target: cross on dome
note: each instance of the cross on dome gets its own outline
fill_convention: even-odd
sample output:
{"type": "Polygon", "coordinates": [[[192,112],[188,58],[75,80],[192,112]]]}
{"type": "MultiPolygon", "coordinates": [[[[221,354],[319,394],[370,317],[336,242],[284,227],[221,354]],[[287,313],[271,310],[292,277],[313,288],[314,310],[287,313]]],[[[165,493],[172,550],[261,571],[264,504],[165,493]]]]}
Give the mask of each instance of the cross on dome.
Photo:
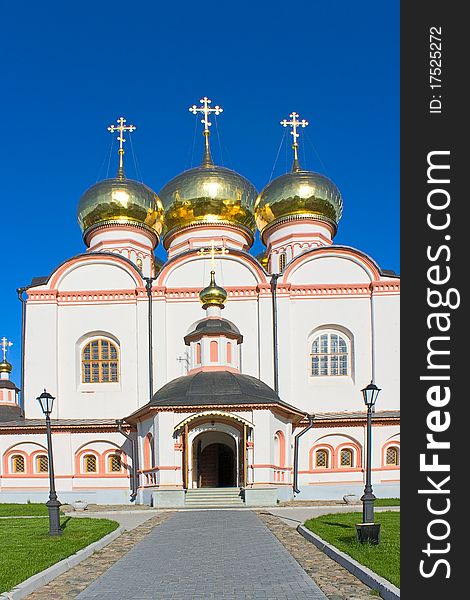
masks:
{"type": "Polygon", "coordinates": [[[297,138],[299,137],[299,133],[297,132],[297,128],[300,127],[304,128],[309,125],[309,122],[304,119],[300,121],[298,120],[299,114],[295,112],[291,112],[289,116],[291,119],[289,122],[286,118],[279,123],[285,127],[290,126],[292,129],[290,133],[293,137],[293,144],[294,156],[293,171],[300,170],[300,166],[298,162],[298,147],[297,138]]]}
{"type": "Polygon", "coordinates": [[[8,338],[4,337],[0,340],[1,342],[1,347],[3,354],[3,362],[6,362],[6,356],[8,349],[14,344],[10,341],[6,339],[8,338]]]}
{"type": "Polygon", "coordinates": [[[125,152],[123,146],[126,141],[124,137],[124,132],[127,131],[132,132],[136,130],[136,125],[123,125],[127,122],[125,118],[121,116],[117,121],[118,125],[110,125],[107,129],[112,133],[119,132],[117,139],[119,142],[119,161],[118,178],[124,178],[123,156],[125,152]]]}
{"type": "Polygon", "coordinates": [[[196,115],[198,112],[203,113],[204,117],[201,121],[204,125],[204,135],[209,135],[209,128],[212,124],[209,120],[210,113],[215,113],[213,114],[218,115],[223,112],[223,109],[217,105],[213,108],[208,105],[213,102],[205,96],[200,102],[203,106],[199,107],[195,104],[189,108],[189,111],[196,115]]]}
{"type": "Polygon", "coordinates": [[[200,120],[204,125],[203,134],[205,138],[205,151],[202,165],[207,167],[213,165],[213,163],[210,151],[209,138],[210,133],[209,128],[212,124],[209,120],[209,117],[211,113],[218,115],[223,112],[223,109],[217,105],[213,107],[208,106],[213,102],[206,96],[199,101],[203,105],[199,107],[195,104],[188,109],[195,115],[198,113],[202,113],[204,118],[200,120]]]}
{"type": "Polygon", "coordinates": [[[215,255],[218,254],[225,255],[229,253],[229,250],[225,246],[217,247],[215,245],[215,241],[211,239],[211,246],[202,248],[198,250],[198,254],[202,256],[207,255],[211,255],[211,271],[215,271],[215,255]]]}

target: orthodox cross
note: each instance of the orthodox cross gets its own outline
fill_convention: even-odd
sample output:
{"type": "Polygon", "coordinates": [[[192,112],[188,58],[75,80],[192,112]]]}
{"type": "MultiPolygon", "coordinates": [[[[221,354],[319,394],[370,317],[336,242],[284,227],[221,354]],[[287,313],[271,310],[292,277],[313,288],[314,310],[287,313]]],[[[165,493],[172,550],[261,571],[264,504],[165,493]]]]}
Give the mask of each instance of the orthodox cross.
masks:
{"type": "Polygon", "coordinates": [[[201,256],[206,255],[211,255],[211,270],[215,272],[215,255],[218,254],[225,255],[229,253],[229,250],[225,246],[219,247],[215,247],[215,241],[212,239],[210,247],[205,247],[198,250],[198,252],[201,256]]]}
{"type": "Polygon", "coordinates": [[[110,125],[107,129],[112,133],[118,131],[119,135],[117,139],[120,145],[118,150],[119,156],[119,167],[118,174],[123,176],[124,172],[123,167],[123,159],[124,151],[123,144],[126,140],[123,135],[125,131],[133,132],[137,127],[133,125],[123,125],[126,123],[126,119],[122,117],[116,120],[119,125],[110,125]]]}
{"type": "Polygon", "coordinates": [[[182,367],[182,371],[184,368],[186,372],[186,374],[189,369],[190,362],[189,357],[187,352],[185,352],[184,356],[181,356],[176,359],[181,365],[182,367]],[[184,362],[184,367],[183,365],[184,362]]]}
{"type": "Polygon", "coordinates": [[[196,115],[198,112],[203,113],[204,117],[200,122],[204,124],[204,135],[208,136],[209,132],[209,128],[212,124],[209,120],[210,113],[215,113],[216,116],[223,112],[223,109],[217,105],[213,108],[208,105],[213,101],[205,97],[199,101],[203,105],[200,107],[196,106],[195,104],[189,108],[189,111],[196,115]]]}
{"type": "Polygon", "coordinates": [[[285,119],[279,123],[285,127],[289,126],[292,128],[291,135],[293,135],[293,140],[294,160],[295,164],[298,160],[298,147],[297,138],[299,137],[299,133],[297,133],[297,129],[299,126],[304,128],[310,124],[304,118],[300,121],[298,120],[299,114],[295,112],[293,112],[288,116],[292,119],[289,121],[285,119]]]}
{"type": "Polygon", "coordinates": [[[6,339],[8,338],[4,337],[0,340],[1,342],[1,346],[3,353],[3,362],[6,362],[6,355],[9,347],[10,347],[14,344],[10,341],[6,339]]]}

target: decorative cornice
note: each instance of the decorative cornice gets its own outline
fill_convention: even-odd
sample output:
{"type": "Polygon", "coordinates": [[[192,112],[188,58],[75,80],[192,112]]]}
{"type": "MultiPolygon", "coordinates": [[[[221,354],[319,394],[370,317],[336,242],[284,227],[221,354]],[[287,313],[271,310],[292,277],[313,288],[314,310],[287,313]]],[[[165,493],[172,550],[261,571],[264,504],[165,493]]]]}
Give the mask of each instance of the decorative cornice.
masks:
{"type": "Polygon", "coordinates": [[[140,229],[151,236],[154,249],[159,244],[159,237],[156,231],[144,223],[128,219],[120,221],[115,220],[103,221],[93,225],[86,229],[83,234],[83,240],[86,245],[89,246],[90,237],[97,231],[101,229],[118,228],[123,227],[140,229]]]}
{"type": "MultiPolygon", "coordinates": [[[[90,433],[98,432],[115,433],[120,433],[116,424],[95,424],[79,423],[75,424],[65,423],[63,424],[52,424],[51,428],[53,432],[90,433]]],[[[0,424],[0,434],[4,435],[11,434],[15,434],[46,433],[46,428],[45,424],[40,424],[28,425],[27,419],[23,425],[17,422],[11,422],[11,425],[7,422],[0,424]]],[[[135,427],[127,424],[122,428],[128,433],[131,431],[136,431],[135,427]]]]}
{"type": "Polygon", "coordinates": [[[235,223],[231,221],[219,220],[214,222],[202,220],[200,221],[194,222],[184,226],[177,226],[165,233],[163,237],[163,245],[165,249],[168,249],[171,243],[176,236],[186,231],[189,231],[195,228],[203,227],[216,228],[231,228],[235,230],[240,231],[243,233],[247,240],[248,245],[251,247],[254,241],[254,233],[247,227],[239,223],[235,223]]]}
{"type": "Polygon", "coordinates": [[[266,244],[266,236],[272,232],[275,229],[287,223],[303,220],[310,220],[322,222],[324,224],[328,225],[331,230],[332,236],[333,238],[337,231],[337,224],[331,219],[325,216],[312,213],[304,214],[300,213],[300,214],[287,215],[279,218],[268,224],[260,233],[262,241],[266,244]]]}
{"type": "MultiPolygon", "coordinates": [[[[377,296],[384,295],[398,295],[400,291],[400,279],[394,279],[389,281],[379,281],[371,283],[339,284],[320,284],[302,285],[287,283],[278,283],[277,292],[278,296],[284,296],[294,299],[306,299],[332,297],[370,297],[371,293],[377,296]]],[[[100,303],[123,303],[134,304],[137,300],[147,300],[145,287],[136,289],[107,290],[67,291],[61,292],[56,290],[34,291],[28,291],[28,302],[43,303],[50,303],[62,305],[100,303]]],[[[163,299],[170,302],[175,301],[199,301],[200,288],[168,288],[164,286],[152,286],[152,297],[156,299],[163,299]]],[[[259,284],[255,286],[229,286],[225,288],[230,300],[240,300],[255,299],[260,296],[271,296],[270,284],[259,284]]]]}

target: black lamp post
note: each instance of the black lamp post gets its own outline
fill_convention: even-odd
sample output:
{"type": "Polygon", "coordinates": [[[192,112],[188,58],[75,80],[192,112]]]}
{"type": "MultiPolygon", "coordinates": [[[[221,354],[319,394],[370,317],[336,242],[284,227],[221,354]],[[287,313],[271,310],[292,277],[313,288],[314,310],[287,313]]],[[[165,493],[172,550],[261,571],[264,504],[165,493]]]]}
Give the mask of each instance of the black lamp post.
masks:
{"type": "Polygon", "coordinates": [[[55,488],[54,472],[52,446],[51,425],[50,416],[52,412],[53,404],[55,398],[45,390],[37,399],[45,416],[46,420],[47,445],[48,455],[48,465],[50,489],[49,494],[49,499],[46,503],[49,514],[49,534],[52,536],[58,536],[62,535],[62,530],[60,526],[60,509],[61,504],[58,500],[55,488]]]}
{"type": "Polygon", "coordinates": [[[361,499],[363,503],[363,520],[362,524],[356,526],[356,532],[358,541],[362,542],[379,543],[380,539],[380,524],[374,524],[374,502],[376,498],[373,493],[371,481],[372,433],[372,410],[376,402],[378,395],[381,390],[372,382],[362,390],[364,402],[367,408],[367,437],[366,444],[367,448],[366,463],[366,481],[363,495],[361,499]]]}

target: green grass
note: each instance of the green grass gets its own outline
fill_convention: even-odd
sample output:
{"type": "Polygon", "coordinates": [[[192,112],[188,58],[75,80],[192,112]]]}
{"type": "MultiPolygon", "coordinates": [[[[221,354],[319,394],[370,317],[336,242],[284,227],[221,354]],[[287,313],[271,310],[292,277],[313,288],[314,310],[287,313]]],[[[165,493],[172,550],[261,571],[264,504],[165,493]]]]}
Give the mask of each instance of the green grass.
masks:
{"type": "Polygon", "coordinates": [[[375,506],[383,507],[381,506],[389,507],[400,506],[400,498],[377,498],[374,503],[375,506]]]}
{"type": "Polygon", "coordinates": [[[31,519],[0,519],[0,593],[9,590],[16,585],[21,582],[101,538],[119,527],[117,522],[104,519],[82,518],[72,518],[68,517],[61,519],[63,530],[63,535],[59,537],[50,537],[48,533],[48,520],[43,518],[31,519]]]}
{"type": "Polygon", "coordinates": [[[396,586],[400,587],[400,514],[396,512],[375,513],[375,522],[381,523],[381,541],[379,545],[363,544],[357,543],[355,538],[356,534],[355,525],[362,522],[362,513],[344,513],[324,515],[320,517],[306,521],[305,526],[326,541],[391,582],[396,586]]]}
{"type": "Polygon", "coordinates": [[[48,512],[47,508],[44,503],[13,504],[7,504],[0,503],[0,516],[46,516],[48,512]]]}

